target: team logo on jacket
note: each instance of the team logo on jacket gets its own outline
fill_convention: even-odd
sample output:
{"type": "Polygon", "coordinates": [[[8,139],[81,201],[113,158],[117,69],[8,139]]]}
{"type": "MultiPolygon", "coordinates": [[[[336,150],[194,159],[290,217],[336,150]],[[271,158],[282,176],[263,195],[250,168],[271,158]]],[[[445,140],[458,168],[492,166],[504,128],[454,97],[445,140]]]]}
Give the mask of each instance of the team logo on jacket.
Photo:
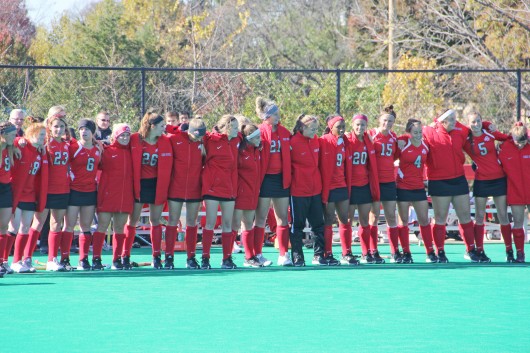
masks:
{"type": "Polygon", "coordinates": [[[490,141],[490,139],[487,135],[484,139],[484,141],[490,141]]]}
{"type": "Polygon", "coordinates": [[[319,149],[317,148],[313,150],[315,151],[314,152],[318,153],[319,151],[319,149]]]}
{"type": "Polygon", "coordinates": [[[98,156],[100,155],[100,152],[98,151],[96,151],[95,155],[98,156]]]}
{"type": "Polygon", "coordinates": [[[422,154],[426,154],[428,152],[424,149],[422,149],[422,154]]]}
{"type": "Polygon", "coordinates": [[[283,138],[283,141],[288,141],[291,139],[287,138],[283,138]]]}
{"type": "Polygon", "coordinates": [[[389,140],[389,142],[392,142],[390,143],[394,142],[394,138],[392,136],[389,140]]]}

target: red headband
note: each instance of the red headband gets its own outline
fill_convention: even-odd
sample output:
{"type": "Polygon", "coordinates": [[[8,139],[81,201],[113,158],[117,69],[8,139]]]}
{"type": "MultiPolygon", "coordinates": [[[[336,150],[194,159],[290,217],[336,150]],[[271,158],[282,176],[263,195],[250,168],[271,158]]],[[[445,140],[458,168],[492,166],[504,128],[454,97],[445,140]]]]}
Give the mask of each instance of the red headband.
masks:
{"type": "Polygon", "coordinates": [[[334,117],[329,120],[328,119],[327,126],[329,127],[330,131],[336,123],[340,121],[344,121],[344,118],[340,116],[334,116],[334,117]]]}
{"type": "Polygon", "coordinates": [[[362,114],[356,114],[358,115],[354,115],[352,119],[352,122],[358,119],[364,120],[366,123],[368,120],[368,119],[366,115],[362,114]]]}

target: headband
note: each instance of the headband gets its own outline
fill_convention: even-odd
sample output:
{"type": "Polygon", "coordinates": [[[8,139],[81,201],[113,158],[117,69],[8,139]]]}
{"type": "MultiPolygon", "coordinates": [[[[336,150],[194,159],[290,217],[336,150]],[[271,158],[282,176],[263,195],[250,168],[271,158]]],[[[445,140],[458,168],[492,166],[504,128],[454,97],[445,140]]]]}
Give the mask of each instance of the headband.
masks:
{"type": "Polygon", "coordinates": [[[439,117],[437,119],[438,122],[442,122],[443,121],[451,115],[454,115],[456,113],[453,109],[449,109],[439,117]]]}
{"type": "Polygon", "coordinates": [[[190,134],[191,134],[197,137],[203,137],[206,133],[206,127],[199,127],[201,128],[193,127],[189,127],[187,131],[189,135],[190,134]]]}
{"type": "Polygon", "coordinates": [[[16,131],[17,129],[15,125],[9,125],[9,126],[2,128],[0,131],[1,134],[7,134],[11,132],[16,131]]]}
{"type": "Polygon", "coordinates": [[[344,121],[344,118],[340,116],[334,116],[334,117],[329,120],[328,119],[327,126],[329,127],[330,131],[336,123],[340,121],[344,121]]]}
{"type": "Polygon", "coordinates": [[[162,116],[158,115],[157,116],[153,118],[149,118],[148,122],[150,123],[148,124],[152,124],[155,125],[159,123],[165,119],[162,116]]]}
{"type": "Polygon", "coordinates": [[[121,135],[125,133],[131,133],[131,130],[129,126],[127,125],[125,125],[120,127],[116,130],[114,130],[112,134],[114,139],[116,139],[121,135]]]}
{"type": "Polygon", "coordinates": [[[87,128],[94,134],[96,130],[96,125],[94,121],[87,119],[81,119],[78,123],[78,130],[84,127],[87,128]]]}
{"type": "Polygon", "coordinates": [[[265,109],[260,115],[261,119],[264,120],[273,115],[277,114],[279,110],[278,106],[274,104],[270,104],[272,105],[268,105],[265,109]]]}
{"type": "Polygon", "coordinates": [[[256,129],[255,131],[250,134],[246,136],[246,140],[249,141],[257,136],[259,136],[261,133],[259,129],[256,129]]]}
{"type": "Polygon", "coordinates": [[[362,114],[357,114],[353,116],[352,121],[352,122],[358,119],[365,120],[363,121],[368,122],[368,119],[366,115],[362,114]]]}

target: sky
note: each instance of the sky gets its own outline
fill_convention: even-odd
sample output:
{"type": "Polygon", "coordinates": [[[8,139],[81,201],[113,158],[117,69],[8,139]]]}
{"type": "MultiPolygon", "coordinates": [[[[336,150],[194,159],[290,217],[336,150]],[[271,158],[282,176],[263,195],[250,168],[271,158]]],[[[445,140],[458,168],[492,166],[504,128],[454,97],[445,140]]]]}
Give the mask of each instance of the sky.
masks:
{"type": "Polygon", "coordinates": [[[75,15],[91,3],[97,2],[100,0],[25,0],[28,11],[28,14],[31,20],[37,25],[42,25],[49,27],[54,19],[57,19],[66,11],[75,15]]]}

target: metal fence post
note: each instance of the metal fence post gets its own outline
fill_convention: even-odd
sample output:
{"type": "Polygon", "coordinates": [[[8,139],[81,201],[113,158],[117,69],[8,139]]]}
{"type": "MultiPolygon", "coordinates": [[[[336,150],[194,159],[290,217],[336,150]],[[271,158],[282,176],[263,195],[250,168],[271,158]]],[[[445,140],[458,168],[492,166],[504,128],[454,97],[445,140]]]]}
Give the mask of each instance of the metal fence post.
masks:
{"type": "Polygon", "coordinates": [[[145,105],[145,70],[143,67],[141,70],[141,111],[140,118],[143,117],[144,114],[146,110],[145,105]]]}
{"type": "Polygon", "coordinates": [[[517,109],[516,113],[516,117],[517,121],[521,121],[521,104],[522,94],[521,90],[522,84],[522,77],[521,70],[517,68],[517,96],[516,109],[517,109]]]}
{"type": "Polygon", "coordinates": [[[340,116],[340,97],[341,79],[341,71],[342,70],[338,69],[336,71],[336,114],[339,114],[340,116]]]}

